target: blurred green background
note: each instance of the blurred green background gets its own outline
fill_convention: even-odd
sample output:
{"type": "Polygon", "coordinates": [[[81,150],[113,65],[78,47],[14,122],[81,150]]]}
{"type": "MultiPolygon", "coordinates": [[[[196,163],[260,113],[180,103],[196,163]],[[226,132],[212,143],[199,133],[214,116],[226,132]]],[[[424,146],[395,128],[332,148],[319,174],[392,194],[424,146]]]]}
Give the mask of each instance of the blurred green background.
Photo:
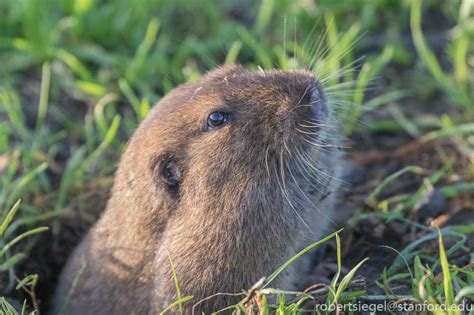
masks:
{"type": "Polygon", "coordinates": [[[388,144],[370,140],[374,133],[389,133],[404,143],[415,140],[424,143],[445,138],[459,155],[452,161],[459,176],[454,196],[473,189],[474,165],[474,31],[473,0],[347,0],[343,1],[325,0],[200,1],[194,0],[103,1],[95,0],[0,0],[0,223],[0,294],[15,295],[16,277],[24,280],[19,287],[35,288],[38,278],[30,272],[40,270],[47,276],[42,286],[50,287],[69,250],[63,247],[72,247],[103,208],[116,164],[126,140],[154,103],[178,84],[196,79],[205,72],[225,63],[240,63],[249,68],[309,69],[324,81],[335,106],[343,131],[353,145],[348,151],[356,154],[388,144]],[[38,234],[49,234],[47,249],[38,234]]]}

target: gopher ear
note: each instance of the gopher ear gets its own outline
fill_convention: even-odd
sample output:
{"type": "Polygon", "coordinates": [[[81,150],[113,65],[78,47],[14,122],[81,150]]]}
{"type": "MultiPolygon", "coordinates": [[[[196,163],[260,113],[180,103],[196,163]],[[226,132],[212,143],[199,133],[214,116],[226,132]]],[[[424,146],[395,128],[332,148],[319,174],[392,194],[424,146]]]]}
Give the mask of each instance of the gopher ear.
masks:
{"type": "Polygon", "coordinates": [[[154,164],[153,169],[153,174],[156,181],[160,184],[165,186],[168,191],[175,193],[177,193],[182,180],[182,171],[179,165],[177,159],[172,155],[168,154],[162,156],[158,158],[154,164]]]}

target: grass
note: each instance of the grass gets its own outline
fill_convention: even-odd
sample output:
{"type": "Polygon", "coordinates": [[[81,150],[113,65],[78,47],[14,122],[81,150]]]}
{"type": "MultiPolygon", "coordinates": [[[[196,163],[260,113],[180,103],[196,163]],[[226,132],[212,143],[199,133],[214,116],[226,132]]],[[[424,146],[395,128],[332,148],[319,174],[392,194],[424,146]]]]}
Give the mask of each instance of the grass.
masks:
{"type": "MultiPolygon", "coordinates": [[[[16,314],[43,307],[35,291],[51,291],[50,279],[37,275],[34,267],[41,237],[49,234],[56,244],[67,232],[67,220],[96,217],[104,204],[121,151],[136,127],[159,98],[178,84],[196,79],[205,71],[223,63],[241,63],[249,68],[310,69],[323,81],[337,112],[341,127],[352,145],[347,154],[372,170],[381,168],[367,159],[375,149],[368,150],[363,144],[374,142],[377,156],[372,160],[411,160],[378,175],[367,173],[374,181],[361,195],[355,214],[348,220],[345,232],[332,235],[336,240],[332,253],[337,269],[328,282],[300,295],[271,288],[272,275],[267,275],[266,281],[249,292],[244,302],[229,308],[236,313],[300,314],[307,305],[324,305],[328,308],[358,301],[372,302],[404,300],[436,306],[438,313],[459,314],[458,310],[441,310],[441,304],[454,305],[474,298],[471,238],[474,231],[472,220],[454,224],[445,223],[465,207],[471,211],[474,186],[474,60],[473,1],[362,1],[342,2],[326,0],[312,4],[306,1],[264,0],[245,9],[230,2],[152,0],[140,3],[120,1],[7,0],[0,3],[0,58],[5,61],[0,70],[0,293],[10,298],[0,300],[0,314],[16,314]],[[359,251],[355,244],[343,245],[369,221],[385,226],[402,226],[417,236],[396,244],[387,239],[385,244],[399,253],[373,282],[379,290],[377,294],[357,287],[356,272],[362,275],[373,259],[352,261],[347,251],[359,251]],[[447,201],[442,211],[434,216],[435,229],[419,219],[420,213],[438,191],[447,201]],[[384,151],[386,144],[376,138],[387,133],[403,141],[403,145],[389,145],[392,151],[384,151]],[[399,283],[410,283],[410,290],[398,293],[399,283]],[[20,310],[13,310],[13,300],[20,301],[20,310]],[[414,179],[415,183],[406,188],[403,184],[414,179]]],[[[171,308],[195,301],[181,291],[181,297],[171,308]]],[[[378,248],[379,252],[394,251],[387,248],[378,248]]]]}

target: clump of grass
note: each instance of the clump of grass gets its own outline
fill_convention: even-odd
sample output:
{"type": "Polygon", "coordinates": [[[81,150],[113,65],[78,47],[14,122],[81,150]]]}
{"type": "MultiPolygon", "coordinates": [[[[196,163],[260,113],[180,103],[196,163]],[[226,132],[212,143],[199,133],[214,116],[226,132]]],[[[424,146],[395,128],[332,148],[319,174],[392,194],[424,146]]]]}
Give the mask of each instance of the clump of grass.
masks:
{"type": "MultiPolygon", "coordinates": [[[[461,314],[468,309],[468,303],[474,302],[474,290],[472,268],[466,267],[459,267],[449,264],[447,257],[459,248],[459,243],[446,251],[443,240],[443,235],[452,235],[449,230],[443,230],[437,229],[427,235],[429,239],[438,239],[438,247],[439,257],[433,262],[422,264],[423,259],[416,253],[408,259],[413,259],[413,266],[414,274],[410,271],[409,275],[412,281],[412,295],[408,296],[398,297],[399,303],[406,302],[412,303],[415,310],[439,314],[461,314]]],[[[392,273],[388,270],[384,275],[383,284],[384,288],[389,288],[390,282],[401,278],[401,274],[389,276],[392,273]]],[[[408,248],[402,252],[399,257],[404,257],[408,252],[408,248]]],[[[412,243],[410,244],[411,250],[413,249],[412,243]]]]}
{"type": "MultiPolygon", "coordinates": [[[[420,256],[415,253],[409,256],[414,247],[419,245],[421,241],[410,245],[401,252],[391,268],[398,266],[397,260],[402,260],[408,268],[409,273],[399,273],[395,274],[389,269],[385,270],[379,285],[386,290],[386,295],[367,295],[365,290],[346,291],[357,270],[367,259],[362,260],[339,281],[341,274],[341,251],[339,231],[334,233],[304,249],[285,263],[267,278],[261,279],[252,289],[247,292],[247,296],[243,301],[212,313],[213,314],[227,313],[236,314],[304,314],[311,310],[320,313],[319,309],[330,311],[342,310],[345,304],[360,301],[367,303],[379,303],[383,301],[390,301],[387,311],[407,311],[411,310],[439,314],[462,314],[461,310],[466,309],[467,300],[474,300],[474,290],[472,268],[452,266],[448,263],[448,255],[453,254],[463,243],[466,239],[446,251],[443,242],[443,235],[454,235],[454,233],[448,230],[443,231],[436,229],[422,240],[438,239],[438,246],[439,258],[433,263],[422,265],[420,256]],[[307,292],[296,292],[267,288],[273,279],[299,257],[314,247],[328,241],[336,237],[337,259],[338,270],[329,285],[319,285],[319,291],[307,292]],[[403,279],[405,277],[411,277],[413,295],[396,295],[390,289],[391,281],[403,279]],[[315,300],[314,293],[325,296],[326,304],[322,309],[320,304],[310,308],[306,307],[307,302],[315,300]],[[408,264],[407,259],[413,262],[413,274],[408,264]]],[[[164,314],[175,306],[184,302],[192,303],[191,297],[187,296],[172,304],[161,313],[164,314]]]]}
{"type": "Polygon", "coordinates": [[[300,257],[312,249],[336,237],[337,251],[338,271],[332,282],[327,288],[326,292],[327,296],[327,304],[330,305],[353,300],[356,296],[365,293],[360,291],[347,294],[345,291],[357,270],[366,260],[366,258],[356,266],[339,282],[338,282],[341,271],[341,254],[339,233],[343,230],[339,230],[312,244],[305,248],[295,255],[282,265],[270,275],[260,281],[246,293],[246,298],[237,305],[233,305],[221,310],[217,311],[216,314],[232,311],[232,314],[251,314],[256,311],[260,314],[302,314],[308,311],[305,307],[305,303],[315,298],[310,294],[305,292],[297,292],[281,290],[269,287],[274,279],[300,257]]]}
{"type": "Polygon", "coordinates": [[[459,13],[457,23],[451,34],[452,37],[447,48],[449,60],[452,66],[452,72],[444,71],[441,66],[439,60],[427,44],[424,38],[421,28],[422,1],[416,0],[411,2],[411,9],[410,24],[415,45],[416,50],[420,56],[420,60],[435,80],[440,87],[453,101],[453,103],[459,106],[469,115],[465,118],[472,118],[474,114],[474,93],[471,87],[474,84],[473,77],[468,74],[472,72],[472,65],[469,64],[468,55],[472,46],[472,42],[474,34],[469,24],[472,18],[473,6],[472,1],[463,0],[459,8],[459,13]]]}
{"type": "MultiPolygon", "coordinates": [[[[37,227],[18,234],[18,235],[11,239],[5,238],[5,233],[12,222],[20,206],[20,200],[18,200],[8,212],[0,213],[3,220],[0,226],[0,273],[5,272],[9,272],[9,280],[6,284],[4,290],[11,291],[14,286],[17,290],[22,288],[29,294],[32,299],[35,309],[38,309],[35,293],[35,288],[38,276],[36,275],[28,275],[21,280],[17,280],[14,268],[20,261],[26,258],[26,254],[21,252],[11,253],[11,249],[18,243],[24,239],[36,234],[44,232],[48,230],[48,227],[37,227]],[[19,283],[15,286],[16,280],[19,283]]],[[[9,314],[13,308],[8,301],[2,298],[2,308],[9,314]]],[[[15,311],[14,314],[18,314],[15,311]]]]}
{"type": "Polygon", "coordinates": [[[1,297],[0,300],[0,314],[16,315],[20,315],[27,314],[26,309],[26,303],[24,303],[20,312],[18,312],[14,306],[4,297],[1,297]]]}
{"type": "MultiPolygon", "coordinates": [[[[309,309],[305,305],[308,301],[315,301],[314,292],[304,292],[288,291],[270,287],[271,283],[286,269],[300,257],[312,249],[336,237],[338,270],[330,285],[323,285],[324,291],[322,294],[326,296],[326,300],[327,308],[336,307],[341,303],[347,303],[353,301],[359,296],[363,295],[366,291],[354,291],[346,292],[358,268],[368,259],[364,259],[345,275],[340,282],[339,279],[341,272],[341,250],[339,234],[343,230],[339,230],[308,246],[292,257],[278,268],[270,275],[261,279],[249,290],[242,294],[246,296],[242,301],[235,305],[231,305],[223,309],[214,311],[212,314],[257,314],[293,314],[297,315],[307,313],[309,309]]],[[[193,303],[192,296],[187,296],[181,297],[181,292],[176,274],[174,272],[173,262],[170,255],[170,264],[173,271],[173,277],[176,287],[178,296],[178,300],[164,309],[160,314],[164,314],[170,312],[178,306],[181,314],[182,312],[182,304],[187,303],[193,303]]],[[[220,293],[206,298],[210,299],[226,293],[220,293]]],[[[196,302],[193,306],[193,309],[205,300],[196,302]]]]}
{"type": "Polygon", "coordinates": [[[416,0],[411,2],[410,23],[415,47],[420,57],[421,62],[433,78],[441,90],[445,93],[452,103],[459,107],[463,113],[463,117],[460,122],[456,123],[447,115],[443,116],[440,120],[440,130],[428,134],[420,139],[423,141],[430,141],[439,137],[451,137],[455,140],[454,142],[460,151],[471,159],[471,163],[474,163],[474,147],[470,139],[474,133],[474,125],[472,122],[474,118],[474,75],[474,67],[469,56],[473,54],[474,34],[472,26],[474,7],[472,1],[466,0],[461,1],[456,25],[450,32],[450,39],[446,48],[447,52],[448,60],[451,66],[451,70],[444,70],[439,59],[426,43],[421,27],[422,5],[422,0],[416,0]]]}

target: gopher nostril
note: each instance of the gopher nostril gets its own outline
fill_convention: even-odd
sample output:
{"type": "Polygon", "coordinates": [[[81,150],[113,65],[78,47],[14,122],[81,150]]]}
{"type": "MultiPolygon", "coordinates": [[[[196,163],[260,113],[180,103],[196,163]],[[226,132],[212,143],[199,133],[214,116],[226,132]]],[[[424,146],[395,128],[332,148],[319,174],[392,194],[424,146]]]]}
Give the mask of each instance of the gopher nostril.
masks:
{"type": "Polygon", "coordinates": [[[312,118],[315,122],[319,123],[323,123],[326,119],[328,115],[328,106],[327,102],[322,86],[317,82],[312,85],[311,90],[311,99],[310,99],[312,118]]]}

